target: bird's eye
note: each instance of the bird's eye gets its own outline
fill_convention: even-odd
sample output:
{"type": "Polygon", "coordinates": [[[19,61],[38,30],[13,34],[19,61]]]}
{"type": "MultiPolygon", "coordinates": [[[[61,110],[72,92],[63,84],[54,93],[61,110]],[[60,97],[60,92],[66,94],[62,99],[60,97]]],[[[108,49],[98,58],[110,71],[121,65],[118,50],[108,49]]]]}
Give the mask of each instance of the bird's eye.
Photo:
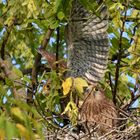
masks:
{"type": "Polygon", "coordinates": [[[98,91],[98,88],[96,87],[93,89],[96,91],[98,91]]]}

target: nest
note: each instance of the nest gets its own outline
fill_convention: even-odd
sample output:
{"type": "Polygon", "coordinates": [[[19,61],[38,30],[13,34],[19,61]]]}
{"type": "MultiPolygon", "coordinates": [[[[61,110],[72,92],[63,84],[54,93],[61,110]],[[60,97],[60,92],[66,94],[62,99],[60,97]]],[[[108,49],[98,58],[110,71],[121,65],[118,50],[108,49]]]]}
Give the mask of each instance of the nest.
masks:
{"type": "Polygon", "coordinates": [[[135,125],[134,123],[133,125],[128,127],[123,130],[119,130],[119,128],[113,129],[109,132],[101,136],[100,137],[96,131],[94,131],[89,134],[85,134],[85,133],[81,132],[78,134],[72,130],[74,129],[69,126],[69,125],[65,127],[55,131],[56,132],[51,133],[51,132],[45,134],[47,134],[46,136],[46,140],[140,140],[140,125],[135,125]]]}
{"type": "MultiPolygon", "coordinates": [[[[89,133],[85,133],[82,129],[79,130],[79,127],[75,126],[74,128],[73,126],[69,124],[62,128],[56,129],[52,131],[54,132],[46,131],[44,132],[46,136],[46,140],[140,140],[140,119],[139,112],[136,113],[136,110],[132,112],[128,116],[128,112],[125,112],[126,115],[127,113],[127,118],[126,116],[122,118],[117,118],[120,119],[121,125],[120,125],[117,127],[113,128],[108,132],[102,135],[98,133],[98,128],[101,126],[97,125],[93,125],[95,126],[91,128],[88,129],[90,129],[89,133]]],[[[83,122],[79,122],[78,125],[81,128],[81,127],[83,124],[83,122]]]]}

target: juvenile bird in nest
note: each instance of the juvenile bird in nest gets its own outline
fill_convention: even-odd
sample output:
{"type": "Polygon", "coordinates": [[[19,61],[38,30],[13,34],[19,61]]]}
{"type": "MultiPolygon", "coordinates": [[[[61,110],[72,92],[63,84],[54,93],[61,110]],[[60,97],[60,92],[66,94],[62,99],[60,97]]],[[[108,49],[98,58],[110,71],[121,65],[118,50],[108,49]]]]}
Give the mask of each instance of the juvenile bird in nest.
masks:
{"type": "Polygon", "coordinates": [[[116,109],[112,101],[107,98],[104,94],[104,91],[98,88],[91,86],[87,89],[85,99],[80,109],[80,120],[85,123],[84,129],[87,131],[88,130],[92,131],[91,130],[91,127],[93,127],[97,126],[97,133],[98,131],[101,135],[106,133],[113,129],[113,127],[117,126],[117,120],[118,114],[116,109]]]}

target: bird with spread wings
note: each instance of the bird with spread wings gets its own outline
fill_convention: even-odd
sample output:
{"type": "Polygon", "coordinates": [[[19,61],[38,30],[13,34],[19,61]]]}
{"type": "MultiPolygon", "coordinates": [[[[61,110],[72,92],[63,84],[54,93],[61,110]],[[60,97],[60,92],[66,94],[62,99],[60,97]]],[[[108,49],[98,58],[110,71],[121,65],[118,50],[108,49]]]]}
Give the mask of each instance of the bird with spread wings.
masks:
{"type": "MultiPolygon", "coordinates": [[[[113,102],[106,98],[104,94],[103,90],[95,88],[95,84],[97,84],[104,76],[107,67],[108,57],[109,44],[107,30],[108,26],[107,13],[107,9],[105,5],[103,5],[100,9],[100,17],[99,17],[95,14],[91,13],[81,4],[79,0],[74,0],[72,4],[72,8],[70,18],[67,29],[66,30],[66,40],[68,47],[68,61],[67,66],[70,70],[67,75],[69,76],[76,77],[82,77],[87,80],[90,84],[90,86],[85,96],[86,96],[80,110],[80,120],[86,122],[90,127],[90,124],[95,124],[95,123],[99,125],[99,129],[101,133],[106,133],[116,125],[117,112],[113,103],[113,102]]],[[[99,5],[100,1],[98,1],[99,5]]]]}

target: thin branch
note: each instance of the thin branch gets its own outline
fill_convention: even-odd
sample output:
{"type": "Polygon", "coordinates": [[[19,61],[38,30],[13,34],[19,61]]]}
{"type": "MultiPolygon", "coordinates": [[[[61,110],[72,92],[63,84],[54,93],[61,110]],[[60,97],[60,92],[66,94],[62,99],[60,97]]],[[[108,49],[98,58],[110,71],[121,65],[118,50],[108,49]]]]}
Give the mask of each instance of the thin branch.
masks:
{"type": "MultiPolygon", "coordinates": [[[[41,59],[41,54],[38,53],[35,58],[35,59],[32,71],[32,89],[34,93],[35,93],[37,82],[37,77],[39,69],[39,66],[41,62],[40,63],[41,59]]],[[[47,45],[49,42],[51,35],[53,31],[52,29],[48,29],[48,30],[41,44],[41,45],[40,49],[45,50],[47,45]]],[[[31,98],[33,96],[32,94],[31,98]]]]}
{"type": "Polygon", "coordinates": [[[16,19],[17,18],[14,18],[10,25],[8,25],[10,26],[6,28],[6,32],[3,40],[1,48],[1,53],[0,51],[1,55],[1,57],[4,61],[5,59],[5,48],[7,44],[11,31],[15,23],[16,19]]]}
{"type": "Polygon", "coordinates": [[[50,2],[47,0],[46,1],[46,3],[50,5],[50,2]]]}
{"type": "Polygon", "coordinates": [[[140,99],[140,93],[139,93],[132,99],[131,99],[125,104],[120,108],[123,110],[127,110],[139,97],[140,99]]]}
{"type": "MultiPolygon", "coordinates": [[[[33,65],[32,74],[32,85],[36,85],[37,83],[37,76],[38,72],[39,68],[38,70],[40,64],[41,56],[42,55],[38,53],[35,58],[34,67],[33,65]]],[[[45,50],[48,43],[51,35],[53,31],[54,30],[49,29],[46,34],[41,44],[41,45],[40,49],[45,50]]]]}
{"type": "Polygon", "coordinates": [[[109,71],[109,81],[112,93],[113,96],[113,86],[111,77],[111,73],[109,71]]]}
{"type": "Polygon", "coordinates": [[[135,35],[136,31],[140,24],[139,22],[135,27],[134,25],[133,32],[133,36],[130,41],[130,45],[133,41],[135,39],[133,38],[135,35]]]}
{"type": "MultiPolygon", "coordinates": [[[[115,53],[117,54],[114,54],[110,60],[113,61],[117,60],[119,53],[115,53]]],[[[122,53],[121,58],[125,58],[129,56],[129,53],[125,53],[127,54],[123,54],[122,53]]],[[[126,50],[121,51],[124,52],[126,50]]]]}
{"type": "MultiPolygon", "coordinates": [[[[39,72],[43,73],[41,72],[47,71],[45,72],[50,72],[51,70],[51,69],[47,67],[43,64],[41,64],[40,66],[39,64],[39,69],[40,67],[39,72]]],[[[27,68],[29,69],[25,69],[21,70],[24,76],[25,75],[33,73],[32,72],[32,68],[27,68]]]]}
{"type": "Polygon", "coordinates": [[[21,81],[15,80],[14,81],[14,82],[26,87],[27,88],[31,90],[32,88],[26,84],[21,81]]]}
{"type": "MultiPolygon", "coordinates": [[[[60,38],[60,34],[59,30],[60,30],[58,26],[57,31],[57,35],[56,44],[57,42],[56,49],[56,62],[59,60],[59,44],[60,38]]],[[[56,71],[58,72],[58,63],[56,63],[56,71]]]]}
{"type": "Polygon", "coordinates": [[[116,96],[118,84],[120,70],[120,66],[122,51],[122,37],[124,32],[125,24],[127,16],[127,7],[125,8],[125,12],[124,19],[122,24],[122,28],[120,32],[119,48],[118,51],[119,51],[117,61],[116,67],[115,78],[115,83],[113,97],[113,101],[116,106],[116,96]]]}

